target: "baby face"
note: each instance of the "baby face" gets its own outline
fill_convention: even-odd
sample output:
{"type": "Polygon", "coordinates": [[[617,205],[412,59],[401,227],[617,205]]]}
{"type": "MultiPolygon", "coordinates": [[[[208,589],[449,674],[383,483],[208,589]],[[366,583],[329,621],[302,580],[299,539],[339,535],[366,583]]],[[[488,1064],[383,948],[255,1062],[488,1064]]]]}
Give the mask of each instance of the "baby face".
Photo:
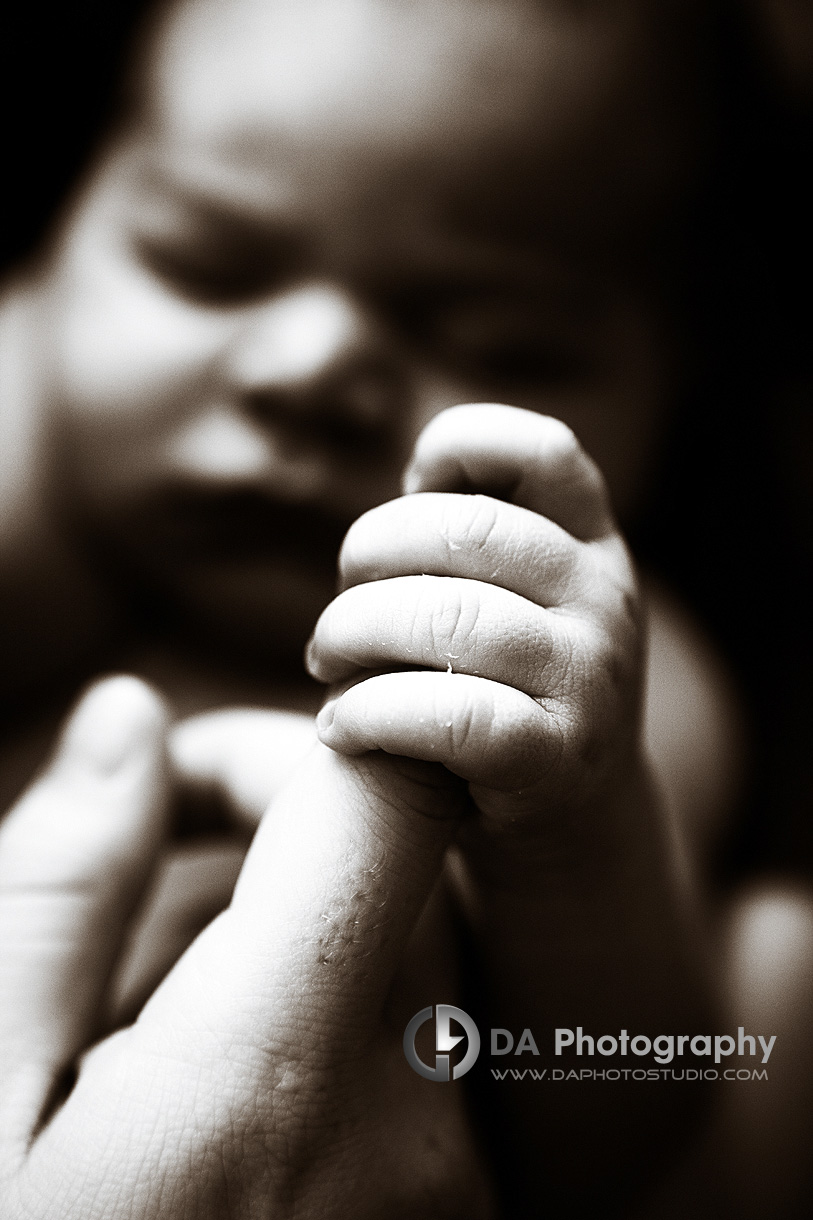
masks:
{"type": "Polygon", "coordinates": [[[173,8],[152,35],[142,62],[139,103],[109,141],[60,230],[41,274],[41,357],[58,458],[54,473],[66,511],[102,554],[226,638],[279,655],[296,652],[333,591],[336,552],[345,529],[363,511],[398,494],[400,473],[418,432],[437,411],[460,401],[501,401],[550,413],[570,423],[602,466],[623,508],[642,481],[658,421],[663,357],[650,295],[637,272],[626,236],[668,196],[686,161],[686,137],[669,123],[673,66],[661,52],[651,0],[567,6],[550,1],[191,0],[173,8]]]}

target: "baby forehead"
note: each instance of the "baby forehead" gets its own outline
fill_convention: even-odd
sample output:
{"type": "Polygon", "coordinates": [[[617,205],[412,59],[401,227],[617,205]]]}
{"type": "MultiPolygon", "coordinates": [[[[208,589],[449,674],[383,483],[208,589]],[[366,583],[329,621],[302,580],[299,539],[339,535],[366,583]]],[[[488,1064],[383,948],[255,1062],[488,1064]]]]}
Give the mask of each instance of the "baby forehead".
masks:
{"type": "MultiPolygon", "coordinates": [[[[545,141],[545,116],[560,137],[567,129],[569,111],[582,115],[593,95],[606,90],[608,77],[618,77],[627,22],[618,20],[618,4],[587,5],[601,20],[562,20],[564,6],[545,0],[177,0],[154,30],[147,58],[147,95],[160,122],[187,135],[212,137],[261,136],[360,140],[370,147],[415,149],[480,143],[495,130],[516,140],[545,141]]],[[[620,6],[638,8],[634,0],[620,6]]]]}
{"type": "Polygon", "coordinates": [[[173,0],[153,29],[141,59],[140,96],[150,138],[174,159],[191,152],[239,175],[264,180],[273,193],[281,184],[322,219],[327,206],[338,215],[343,199],[354,225],[383,202],[387,211],[443,210],[477,212],[477,225],[534,236],[542,229],[602,244],[639,230],[629,217],[656,209],[692,169],[694,108],[674,105],[675,64],[692,40],[675,36],[691,29],[694,0],[596,0],[173,0]]]}

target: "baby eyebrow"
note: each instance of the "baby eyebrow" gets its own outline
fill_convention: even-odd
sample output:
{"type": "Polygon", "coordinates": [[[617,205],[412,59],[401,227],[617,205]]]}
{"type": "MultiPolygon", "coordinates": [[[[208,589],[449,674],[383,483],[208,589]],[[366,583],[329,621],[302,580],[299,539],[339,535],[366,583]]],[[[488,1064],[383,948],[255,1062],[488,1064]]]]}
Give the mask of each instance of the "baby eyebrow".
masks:
{"type": "Polygon", "coordinates": [[[204,229],[237,235],[244,244],[265,244],[272,235],[276,244],[283,244],[292,248],[305,245],[303,236],[281,213],[281,192],[275,197],[270,187],[263,193],[258,189],[240,190],[235,181],[221,173],[192,172],[181,165],[165,166],[160,163],[147,166],[141,182],[146,194],[183,218],[184,223],[191,221],[204,229]]]}

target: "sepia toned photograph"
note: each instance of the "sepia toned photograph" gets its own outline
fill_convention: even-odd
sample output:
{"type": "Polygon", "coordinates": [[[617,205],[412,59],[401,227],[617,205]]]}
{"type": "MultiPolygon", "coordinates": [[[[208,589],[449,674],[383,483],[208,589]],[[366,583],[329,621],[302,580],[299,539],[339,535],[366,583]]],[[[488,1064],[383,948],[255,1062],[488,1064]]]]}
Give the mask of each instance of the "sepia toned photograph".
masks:
{"type": "Polygon", "coordinates": [[[0,1220],[803,1220],[813,1214],[813,601],[811,152],[813,148],[813,8],[802,0],[79,0],[14,7],[6,17],[0,315],[0,1220]]]}

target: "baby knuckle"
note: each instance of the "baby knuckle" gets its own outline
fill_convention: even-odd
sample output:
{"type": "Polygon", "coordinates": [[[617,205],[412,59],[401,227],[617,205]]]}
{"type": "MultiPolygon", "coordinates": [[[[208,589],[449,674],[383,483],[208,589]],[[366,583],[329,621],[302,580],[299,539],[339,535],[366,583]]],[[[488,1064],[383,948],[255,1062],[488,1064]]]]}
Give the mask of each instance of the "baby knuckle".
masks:
{"type": "Polygon", "coordinates": [[[457,552],[480,552],[487,549],[491,541],[498,523],[498,504],[488,496],[478,494],[464,497],[447,497],[441,531],[443,540],[450,557],[457,552]]]}
{"type": "Polygon", "coordinates": [[[475,588],[470,588],[475,582],[449,580],[441,598],[433,601],[429,611],[429,627],[433,650],[440,665],[445,666],[447,662],[455,668],[455,662],[469,658],[476,646],[481,609],[480,600],[475,588]]]}

